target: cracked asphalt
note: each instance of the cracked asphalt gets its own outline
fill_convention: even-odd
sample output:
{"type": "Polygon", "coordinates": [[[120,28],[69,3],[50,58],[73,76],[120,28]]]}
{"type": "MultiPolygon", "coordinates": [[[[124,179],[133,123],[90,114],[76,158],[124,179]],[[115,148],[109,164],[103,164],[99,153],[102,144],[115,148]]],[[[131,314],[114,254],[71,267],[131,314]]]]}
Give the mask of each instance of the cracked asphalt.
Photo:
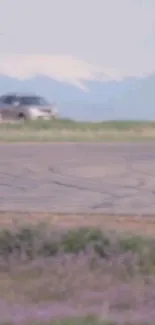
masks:
{"type": "Polygon", "coordinates": [[[155,214],[155,144],[151,143],[107,143],[103,144],[67,143],[53,144],[0,144],[0,211],[25,211],[29,212],[38,211],[58,213],[79,213],[136,214],[155,214]]]}

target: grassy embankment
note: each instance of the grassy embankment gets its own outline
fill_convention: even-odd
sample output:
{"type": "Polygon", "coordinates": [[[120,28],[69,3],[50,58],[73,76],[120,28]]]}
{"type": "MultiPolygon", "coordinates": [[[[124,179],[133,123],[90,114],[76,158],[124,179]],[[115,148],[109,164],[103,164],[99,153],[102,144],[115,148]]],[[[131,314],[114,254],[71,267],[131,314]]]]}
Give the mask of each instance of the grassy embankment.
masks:
{"type": "Polygon", "coordinates": [[[64,141],[118,141],[130,141],[155,140],[155,122],[127,121],[117,121],[92,123],[90,122],[75,122],[71,120],[56,120],[54,121],[41,121],[25,123],[26,124],[18,123],[4,124],[4,123],[0,125],[0,142],[12,142],[19,141],[17,142],[29,141],[42,142],[51,141],[55,141],[59,142],[64,141]]]}
{"type": "MultiPolygon", "coordinates": [[[[132,325],[155,325],[155,301],[154,297],[155,287],[155,241],[154,236],[144,235],[143,222],[148,223],[143,219],[136,220],[142,233],[138,235],[128,232],[112,231],[112,227],[104,227],[104,222],[98,219],[97,223],[88,227],[82,223],[82,219],[69,228],[69,220],[66,216],[66,228],[61,227],[61,215],[55,222],[51,223],[50,216],[46,216],[45,223],[40,222],[44,219],[39,217],[37,222],[30,222],[28,215],[26,223],[26,215],[21,215],[22,221],[11,219],[11,213],[6,223],[1,221],[0,241],[0,325],[6,324],[1,320],[8,320],[11,324],[68,325],[119,325],[123,324],[132,325]]],[[[154,219],[149,218],[150,228],[154,226],[154,219]]],[[[124,219],[124,230],[128,231],[124,219]]],[[[121,222],[120,218],[116,219],[121,222]]]]}

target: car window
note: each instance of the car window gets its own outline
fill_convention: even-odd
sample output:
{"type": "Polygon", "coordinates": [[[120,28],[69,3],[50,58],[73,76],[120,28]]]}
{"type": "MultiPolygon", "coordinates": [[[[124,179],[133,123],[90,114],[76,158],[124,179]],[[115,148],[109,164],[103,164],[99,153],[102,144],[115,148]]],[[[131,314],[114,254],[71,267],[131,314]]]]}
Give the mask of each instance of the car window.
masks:
{"type": "Polygon", "coordinates": [[[12,105],[14,101],[15,102],[16,101],[16,97],[14,96],[5,96],[2,98],[1,99],[4,104],[7,104],[12,105]]]}
{"type": "Polygon", "coordinates": [[[20,103],[23,105],[28,105],[26,106],[34,105],[41,106],[48,105],[48,103],[43,99],[45,98],[34,96],[26,96],[24,97],[20,97],[20,103]]]}

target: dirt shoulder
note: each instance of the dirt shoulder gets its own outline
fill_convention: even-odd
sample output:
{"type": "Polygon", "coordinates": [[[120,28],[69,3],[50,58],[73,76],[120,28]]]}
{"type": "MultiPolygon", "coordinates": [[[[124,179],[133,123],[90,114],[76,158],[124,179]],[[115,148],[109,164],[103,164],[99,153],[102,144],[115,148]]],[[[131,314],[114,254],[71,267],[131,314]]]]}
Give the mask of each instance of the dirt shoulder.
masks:
{"type": "Polygon", "coordinates": [[[26,223],[34,225],[43,222],[48,224],[53,227],[67,229],[75,228],[80,227],[98,227],[104,229],[102,230],[107,230],[119,232],[125,232],[137,234],[151,235],[155,235],[155,215],[138,216],[112,215],[85,215],[81,214],[77,215],[70,215],[68,214],[64,215],[60,214],[42,213],[41,212],[35,213],[22,213],[16,212],[18,213],[6,212],[0,212],[0,227],[3,228],[11,227],[15,225],[21,225],[26,223]]]}

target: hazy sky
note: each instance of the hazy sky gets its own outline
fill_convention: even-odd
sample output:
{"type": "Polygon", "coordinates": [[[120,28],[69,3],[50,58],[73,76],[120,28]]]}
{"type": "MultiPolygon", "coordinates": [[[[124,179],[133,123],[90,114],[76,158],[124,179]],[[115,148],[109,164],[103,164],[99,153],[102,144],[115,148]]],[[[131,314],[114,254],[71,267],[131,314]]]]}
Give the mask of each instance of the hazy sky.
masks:
{"type": "Polygon", "coordinates": [[[32,72],[49,72],[61,77],[61,72],[64,77],[74,79],[82,77],[92,77],[100,71],[111,74],[117,74],[122,76],[131,75],[140,75],[155,72],[155,0],[0,0],[0,51],[1,55],[0,72],[4,72],[10,70],[12,74],[24,74],[32,72]],[[15,54],[20,54],[19,60],[15,54]]]}

